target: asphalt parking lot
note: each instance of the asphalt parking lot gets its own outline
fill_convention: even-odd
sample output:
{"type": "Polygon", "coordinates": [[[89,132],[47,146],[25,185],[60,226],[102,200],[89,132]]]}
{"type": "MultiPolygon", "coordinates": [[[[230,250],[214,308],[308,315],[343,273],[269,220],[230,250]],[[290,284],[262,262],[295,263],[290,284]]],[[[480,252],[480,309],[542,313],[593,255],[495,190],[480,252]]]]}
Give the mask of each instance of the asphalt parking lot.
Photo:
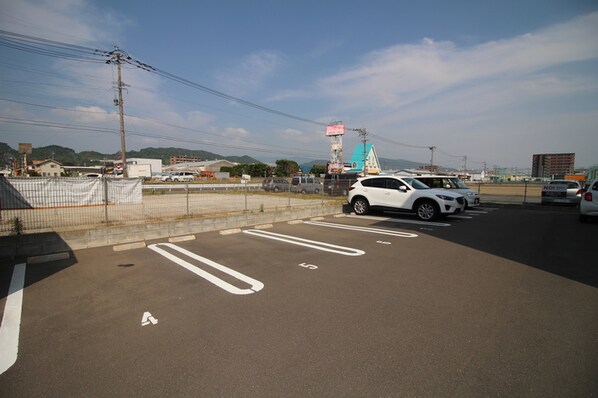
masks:
{"type": "Polygon", "coordinates": [[[3,314],[0,344],[3,353],[16,354],[12,365],[5,354],[0,365],[0,397],[129,396],[356,397],[379,396],[593,396],[598,390],[598,277],[595,251],[598,223],[580,224],[575,209],[556,207],[523,207],[491,206],[431,223],[419,223],[414,217],[384,213],[361,217],[330,217],[293,224],[281,223],[224,235],[217,232],[196,235],[196,239],[171,243],[166,240],[147,242],[148,246],[119,252],[110,247],[73,251],[71,258],[40,264],[16,265],[12,263],[0,266],[0,310],[3,314]],[[15,343],[14,316],[21,320],[15,343]],[[20,306],[9,288],[22,294],[20,306]],[[25,288],[16,289],[20,277],[25,288]]]}

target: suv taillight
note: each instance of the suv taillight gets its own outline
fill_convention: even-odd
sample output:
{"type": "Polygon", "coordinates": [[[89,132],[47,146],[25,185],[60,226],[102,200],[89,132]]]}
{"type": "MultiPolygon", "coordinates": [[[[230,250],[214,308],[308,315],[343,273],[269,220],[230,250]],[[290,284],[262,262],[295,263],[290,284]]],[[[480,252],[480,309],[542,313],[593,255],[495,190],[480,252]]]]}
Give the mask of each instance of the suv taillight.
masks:
{"type": "Polygon", "coordinates": [[[587,201],[591,201],[590,202],[593,200],[592,193],[593,192],[585,192],[587,193],[583,194],[583,199],[587,201]]]}
{"type": "Polygon", "coordinates": [[[354,189],[355,187],[354,186],[350,186],[348,189],[348,191],[350,191],[354,189]]]}

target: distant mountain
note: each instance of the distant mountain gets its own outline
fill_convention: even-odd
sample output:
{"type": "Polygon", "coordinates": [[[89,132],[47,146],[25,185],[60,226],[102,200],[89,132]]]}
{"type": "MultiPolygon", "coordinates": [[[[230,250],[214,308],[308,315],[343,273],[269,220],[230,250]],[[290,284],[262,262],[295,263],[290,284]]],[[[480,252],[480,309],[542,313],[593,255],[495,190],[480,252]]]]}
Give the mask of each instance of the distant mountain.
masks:
{"type": "MultiPolygon", "coordinates": [[[[77,153],[73,149],[55,145],[41,147],[33,147],[32,154],[27,157],[31,160],[37,160],[54,159],[66,166],[87,165],[102,165],[104,160],[113,160],[121,158],[119,153],[105,154],[94,151],[84,151],[77,153]]],[[[164,165],[170,164],[170,157],[184,155],[198,157],[203,160],[210,160],[225,159],[237,163],[244,164],[261,163],[251,156],[225,156],[201,150],[193,150],[173,147],[163,148],[148,147],[137,151],[127,151],[127,157],[161,159],[164,165]]],[[[425,164],[401,159],[379,158],[383,170],[416,169],[425,164]]],[[[20,159],[22,155],[5,143],[0,142],[0,167],[8,164],[11,157],[20,159]]],[[[304,159],[299,159],[303,163],[299,165],[302,171],[309,172],[314,164],[325,166],[328,161],[321,159],[308,161],[304,159]]],[[[282,159],[286,157],[282,156],[275,159],[282,159]]]]}
{"type": "Polygon", "coordinates": [[[12,148],[5,143],[0,143],[0,167],[6,165],[10,163],[12,159],[19,159],[19,156],[18,151],[12,148]]]}
{"type": "Polygon", "coordinates": [[[407,160],[401,159],[397,159],[379,158],[380,163],[383,170],[389,170],[412,169],[416,169],[423,165],[423,163],[415,162],[407,160]]]}
{"type": "MultiPolygon", "coordinates": [[[[27,159],[36,160],[54,159],[66,166],[85,165],[101,165],[104,160],[114,160],[120,158],[120,153],[104,154],[93,151],[84,151],[77,153],[72,149],[55,145],[43,147],[33,147],[32,152],[27,159]]],[[[203,160],[210,160],[225,159],[237,163],[249,164],[261,162],[249,156],[225,156],[201,150],[193,150],[172,147],[166,148],[144,148],[138,151],[127,151],[127,157],[161,159],[163,164],[168,165],[172,156],[179,156],[183,155],[197,157],[203,160]]],[[[12,156],[20,160],[20,153],[5,143],[0,143],[0,161],[3,165],[8,163],[8,159],[12,156]]]]}
{"type": "Polygon", "coordinates": [[[321,165],[325,167],[327,163],[330,160],[313,160],[299,165],[301,171],[305,173],[309,173],[313,165],[321,165]]]}

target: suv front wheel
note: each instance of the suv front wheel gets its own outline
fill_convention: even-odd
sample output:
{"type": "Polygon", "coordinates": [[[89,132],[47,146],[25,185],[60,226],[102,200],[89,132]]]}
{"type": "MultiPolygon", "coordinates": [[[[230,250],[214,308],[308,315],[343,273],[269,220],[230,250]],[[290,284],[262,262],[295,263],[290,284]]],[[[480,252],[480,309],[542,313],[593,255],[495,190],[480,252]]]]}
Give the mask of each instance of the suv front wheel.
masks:
{"type": "Polygon", "coordinates": [[[435,219],[439,216],[440,212],[437,204],[431,201],[427,200],[419,203],[416,207],[416,213],[419,219],[423,221],[430,221],[435,219]]]}
{"type": "Polygon", "coordinates": [[[368,213],[369,209],[369,204],[367,200],[365,198],[359,197],[354,200],[352,206],[353,204],[353,209],[356,214],[359,215],[364,215],[368,213]]]}

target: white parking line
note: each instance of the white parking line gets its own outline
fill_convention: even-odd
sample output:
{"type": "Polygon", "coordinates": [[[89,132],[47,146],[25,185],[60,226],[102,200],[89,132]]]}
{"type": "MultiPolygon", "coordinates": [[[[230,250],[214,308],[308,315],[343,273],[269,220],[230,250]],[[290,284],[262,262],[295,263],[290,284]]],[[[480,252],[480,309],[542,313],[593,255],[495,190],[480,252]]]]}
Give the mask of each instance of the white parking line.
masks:
{"type": "Polygon", "coordinates": [[[462,215],[450,215],[452,216],[448,216],[448,218],[461,219],[471,219],[474,217],[462,215]]]}
{"type": "Polygon", "coordinates": [[[366,216],[359,216],[350,214],[346,217],[361,219],[366,219],[380,221],[394,222],[397,223],[412,224],[428,226],[449,227],[452,225],[447,223],[429,222],[416,220],[406,219],[399,219],[386,217],[366,216]]]}
{"type": "Polygon", "coordinates": [[[469,214],[488,214],[488,211],[474,210],[467,210],[466,213],[469,214]]]}
{"type": "Polygon", "coordinates": [[[348,225],[325,222],[313,221],[307,221],[303,224],[308,224],[313,225],[327,227],[365,232],[387,235],[406,238],[413,238],[419,235],[411,233],[396,231],[366,227],[348,225]]]}
{"type": "Polygon", "coordinates": [[[22,263],[14,266],[12,278],[5,306],[2,322],[0,326],[0,375],[8,369],[15,363],[17,359],[22,308],[24,280],[25,280],[26,264],[22,263]]]}
{"type": "Polygon", "coordinates": [[[158,253],[186,269],[216,285],[232,294],[241,295],[251,294],[259,291],[263,289],[264,285],[263,283],[206,258],[200,256],[180,247],[170,243],[160,243],[147,246],[152,250],[158,253]],[[168,247],[195,260],[205,264],[250,285],[251,289],[241,289],[211,274],[172,254],[158,247],[163,246],[168,247]]]}
{"type": "Polygon", "coordinates": [[[280,241],[302,246],[313,248],[313,249],[325,251],[348,256],[359,256],[365,254],[365,252],[361,250],[347,247],[339,246],[327,243],[310,240],[292,236],[259,230],[244,230],[243,233],[280,241]]]}

